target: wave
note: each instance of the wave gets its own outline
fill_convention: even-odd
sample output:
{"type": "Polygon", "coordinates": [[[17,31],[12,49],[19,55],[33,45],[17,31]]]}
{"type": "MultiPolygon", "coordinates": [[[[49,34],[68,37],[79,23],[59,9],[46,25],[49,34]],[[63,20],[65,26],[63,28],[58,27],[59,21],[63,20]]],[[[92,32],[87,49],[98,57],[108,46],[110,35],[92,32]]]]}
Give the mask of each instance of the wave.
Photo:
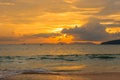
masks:
{"type": "Polygon", "coordinates": [[[4,71],[0,71],[0,80],[3,80],[9,77],[22,74],[43,74],[56,75],[82,75],[95,74],[108,74],[113,73],[111,74],[116,73],[120,73],[120,72],[69,72],[67,71],[68,72],[64,71],[59,72],[58,70],[58,72],[46,70],[44,69],[31,69],[27,70],[12,70],[4,71]]]}
{"type": "Polygon", "coordinates": [[[51,73],[53,72],[43,69],[30,69],[28,70],[12,70],[0,71],[0,79],[2,79],[12,76],[22,74],[46,74],[51,73]]]}
{"type": "MultiPolygon", "coordinates": [[[[72,62],[79,63],[81,65],[83,63],[96,61],[96,64],[98,59],[98,61],[103,60],[100,62],[105,62],[110,60],[114,60],[111,62],[110,63],[110,64],[116,62],[116,64],[113,65],[117,65],[117,62],[119,63],[120,58],[120,54],[88,54],[82,55],[76,54],[74,55],[45,55],[29,56],[0,56],[0,60],[1,64],[5,64],[5,62],[16,62],[15,64],[19,63],[17,62],[21,62],[25,63],[27,60],[27,62],[30,61],[36,61],[34,62],[41,60],[39,61],[45,60],[47,62],[50,60],[54,61],[58,61],[53,64],[54,65],[56,63],[61,63],[61,61],[69,62],[74,63],[72,62]]],[[[58,71],[52,70],[54,71],[49,70],[45,70],[48,68],[42,67],[42,68],[46,68],[44,69],[41,69],[41,68],[41,66],[36,67],[39,69],[34,69],[31,67],[32,69],[25,68],[25,70],[10,70],[9,71],[9,67],[5,69],[8,69],[8,70],[1,70],[0,73],[0,80],[3,78],[4,78],[15,75],[22,74],[74,74],[78,73],[78,74],[82,73],[80,74],[86,73],[84,71],[83,69],[83,71],[79,71],[79,69],[74,69],[78,71],[71,70],[73,69],[68,70],[64,69],[61,69],[58,71]]],[[[114,68],[116,66],[113,66],[112,71],[115,71],[118,69],[116,67],[116,70],[114,70],[114,68]]],[[[52,67],[57,67],[55,66],[49,65],[52,67]]],[[[87,70],[86,74],[87,73],[91,73],[89,72],[87,70]]],[[[95,73],[94,69],[93,72],[91,72],[92,73],[95,73]]],[[[49,66],[48,62],[47,65],[49,66]]],[[[61,68],[61,64],[60,67],[61,68]]],[[[2,67],[0,68],[2,69],[2,67]]]]}
{"type": "Polygon", "coordinates": [[[108,54],[99,55],[93,54],[94,55],[89,55],[87,56],[91,59],[113,59],[117,58],[118,55],[114,55],[112,54],[108,55],[108,54]]]}
{"type": "Polygon", "coordinates": [[[4,61],[3,62],[5,61],[10,62],[12,62],[16,60],[38,60],[36,61],[41,60],[56,60],[71,61],[76,61],[88,59],[94,59],[105,60],[116,59],[120,59],[120,54],[87,54],[83,55],[45,55],[31,56],[0,56],[0,62],[4,61]]]}

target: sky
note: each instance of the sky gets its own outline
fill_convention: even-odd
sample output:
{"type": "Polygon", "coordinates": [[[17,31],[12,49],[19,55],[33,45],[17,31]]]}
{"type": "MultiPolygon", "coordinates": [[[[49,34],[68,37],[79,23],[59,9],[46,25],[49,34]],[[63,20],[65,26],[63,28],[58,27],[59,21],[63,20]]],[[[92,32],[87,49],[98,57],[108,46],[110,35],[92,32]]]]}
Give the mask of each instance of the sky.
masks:
{"type": "Polygon", "coordinates": [[[0,0],[0,44],[11,44],[32,43],[56,43],[63,42],[67,43],[80,42],[88,42],[99,43],[103,41],[118,39],[120,39],[120,0],[0,0]]]}

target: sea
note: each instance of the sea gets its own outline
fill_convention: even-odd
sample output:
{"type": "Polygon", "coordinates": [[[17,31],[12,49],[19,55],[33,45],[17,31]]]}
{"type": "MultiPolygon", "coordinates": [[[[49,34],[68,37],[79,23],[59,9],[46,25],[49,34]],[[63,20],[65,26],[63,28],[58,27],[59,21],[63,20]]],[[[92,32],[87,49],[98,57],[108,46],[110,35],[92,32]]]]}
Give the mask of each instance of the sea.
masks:
{"type": "Polygon", "coordinates": [[[120,45],[78,45],[74,44],[68,45],[65,44],[61,45],[49,44],[51,45],[45,44],[41,45],[37,44],[24,44],[19,45],[0,45],[0,76],[1,80],[2,78],[14,75],[23,74],[28,74],[26,73],[33,74],[56,74],[76,74],[93,73],[120,72],[120,45]]]}

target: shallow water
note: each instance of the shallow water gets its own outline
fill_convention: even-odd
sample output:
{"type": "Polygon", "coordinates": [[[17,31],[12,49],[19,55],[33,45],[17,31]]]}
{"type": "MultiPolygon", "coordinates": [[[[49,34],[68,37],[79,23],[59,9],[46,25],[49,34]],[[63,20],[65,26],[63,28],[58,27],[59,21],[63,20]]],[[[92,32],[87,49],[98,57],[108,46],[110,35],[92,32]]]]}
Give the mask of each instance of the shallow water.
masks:
{"type": "Polygon", "coordinates": [[[52,73],[56,72],[59,73],[90,73],[90,72],[94,73],[105,72],[120,72],[120,45],[0,45],[0,73],[2,73],[2,76],[6,74],[7,75],[22,73],[49,73],[47,72],[52,73]]]}

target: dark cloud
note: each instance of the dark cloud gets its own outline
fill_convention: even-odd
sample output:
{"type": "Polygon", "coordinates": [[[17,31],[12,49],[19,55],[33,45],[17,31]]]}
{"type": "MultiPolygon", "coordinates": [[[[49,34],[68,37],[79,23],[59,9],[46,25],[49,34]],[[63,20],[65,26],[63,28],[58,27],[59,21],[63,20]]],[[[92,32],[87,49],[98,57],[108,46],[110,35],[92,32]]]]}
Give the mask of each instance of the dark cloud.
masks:
{"type": "Polygon", "coordinates": [[[22,42],[27,39],[32,38],[47,38],[52,37],[53,38],[57,36],[60,36],[62,34],[58,33],[39,33],[39,34],[25,35],[24,35],[20,37],[15,37],[5,36],[7,37],[3,36],[5,37],[0,36],[0,42],[16,42],[17,41],[22,42]]]}
{"type": "Polygon", "coordinates": [[[93,21],[95,20],[91,21],[84,25],[80,27],[76,27],[67,29],[63,29],[62,32],[62,33],[70,35],[73,35],[74,36],[74,40],[77,41],[77,40],[92,41],[103,41],[111,39],[116,39],[114,38],[120,37],[118,32],[118,34],[113,34],[115,35],[110,34],[105,31],[106,29],[106,27],[101,24],[97,21],[93,21]]]}
{"type": "Polygon", "coordinates": [[[104,5],[104,8],[97,14],[102,15],[106,15],[115,14],[119,14],[120,12],[120,0],[108,0],[106,5],[104,5]]]}
{"type": "Polygon", "coordinates": [[[108,18],[104,19],[99,19],[100,22],[114,22],[116,20],[112,19],[106,19],[108,18]]]}
{"type": "MultiPolygon", "coordinates": [[[[3,5],[12,5],[10,6],[0,6],[0,12],[1,10],[0,15],[3,16],[7,16],[0,19],[1,20],[0,22],[3,23],[7,22],[10,23],[17,24],[15,23],[24,24],[22,23],[26,24],[34,22],[37,22],[36,20],[37,20],[37,16],[43,16],[47,13],[57,13],[74,12],[79,12],[79,15],[87,15],[87,16],[91,15],[95,16],[93,15],[101,16],[99,15],[111,14],[115,14],[120,12],[120,8],[119,4],[120,6],[120,1],[118,0],[98,0],[100,1],[96,0],[71,0],[73,3],[68,3],[64,0],[0,0],[0,4],[3,5]],[[102,8],[102,10],[100,11],[97,9],[102,8]]],[[[38,22],[40,22],[41,22],[41,20],[39,21],[38,19],[38,22]]],[[[70,2],[70,0],[67,0],[68,1],[70,2]]]]}
{"type": "Polygon", "coordinates": [[[101,23],[101,24],[107,28],[108,26],[108,28],[111,27],[115,27],[113,28],[117,27],[120,27],[120,21],[118,20],[116,20],[112,18],[98,18],[94,17],[90,17],[89,16],[88,21],[97,22],[101,23]]]}
{"type": "Polygon", "coordinates": [[[115,14],[119,14],[120,12],[119,8],[120,10],[120,0],[103,0],[105,1],[101,0],[97,1],[99,0],[78,0],[73,4],[78,8],[101,8],[101,11],[98,12],[97,15],[106,15],[115,14]]]}
{"type": "Polygon", "coordinates": [[[25,38],[46,38],[59,36],[62,34],[59,33],[41,33],[37,34],[27,35],[22,36],[25,38]]]}
{"type": "Polygon", "coordinates": [[[120,27],[120,21],[119,20],[111,19],[107,18],[109,19],[105,18],[103,19],[99,19],[98,18],[99,22],[103,23],[104,26],[109,27],[120,27]]]}
{"type": "Polygon", "coordinates": [[[25,13],[23,14],[27,13],[30,14],[34,12],[35,10],[36,13],[34,14],[38,14],[39,13],[40,14],[42,12],[64,12],[68,11],[70,6],[68,6],[70,5],[62,0],[26,0],[28,1],[22,0],[3,0],[5,1],[1,0],[0,1],[0,3],[4,4],[7,3],[11,3],[12,5],[12,3],[16,5],[8,7],[7,6],[3,7],[5,9],[3,10],[1,6],[0,9],[1,10],[7,13],[5,10],[6,8],[9,12],[9,14],[12,13],[10,14],[15,14],[11,11],[14,11],[16,13],[25,13]]]}
{"type": "Polygon", "coordinates": [[[21,39],[20,38],[12,37],[0,37],[0,42],[9,42],[20,41],[21,39]]]}
{"type": "Polygon", "coordinates": [[[111,24],[104,24],[105,26],[112,27],[120,27],[120,23],[115,23],[111,24]]]}
{"type": "Polygon", "coordinates": [[[109,0],[102,1],[102,0],[97,1],[95,0],[88,0],[90,1],[86,0],[77,0],[74,4],[76,7],[81,8],[98,8],[105,5],[107,3],[105,2],[109,0]]]}

